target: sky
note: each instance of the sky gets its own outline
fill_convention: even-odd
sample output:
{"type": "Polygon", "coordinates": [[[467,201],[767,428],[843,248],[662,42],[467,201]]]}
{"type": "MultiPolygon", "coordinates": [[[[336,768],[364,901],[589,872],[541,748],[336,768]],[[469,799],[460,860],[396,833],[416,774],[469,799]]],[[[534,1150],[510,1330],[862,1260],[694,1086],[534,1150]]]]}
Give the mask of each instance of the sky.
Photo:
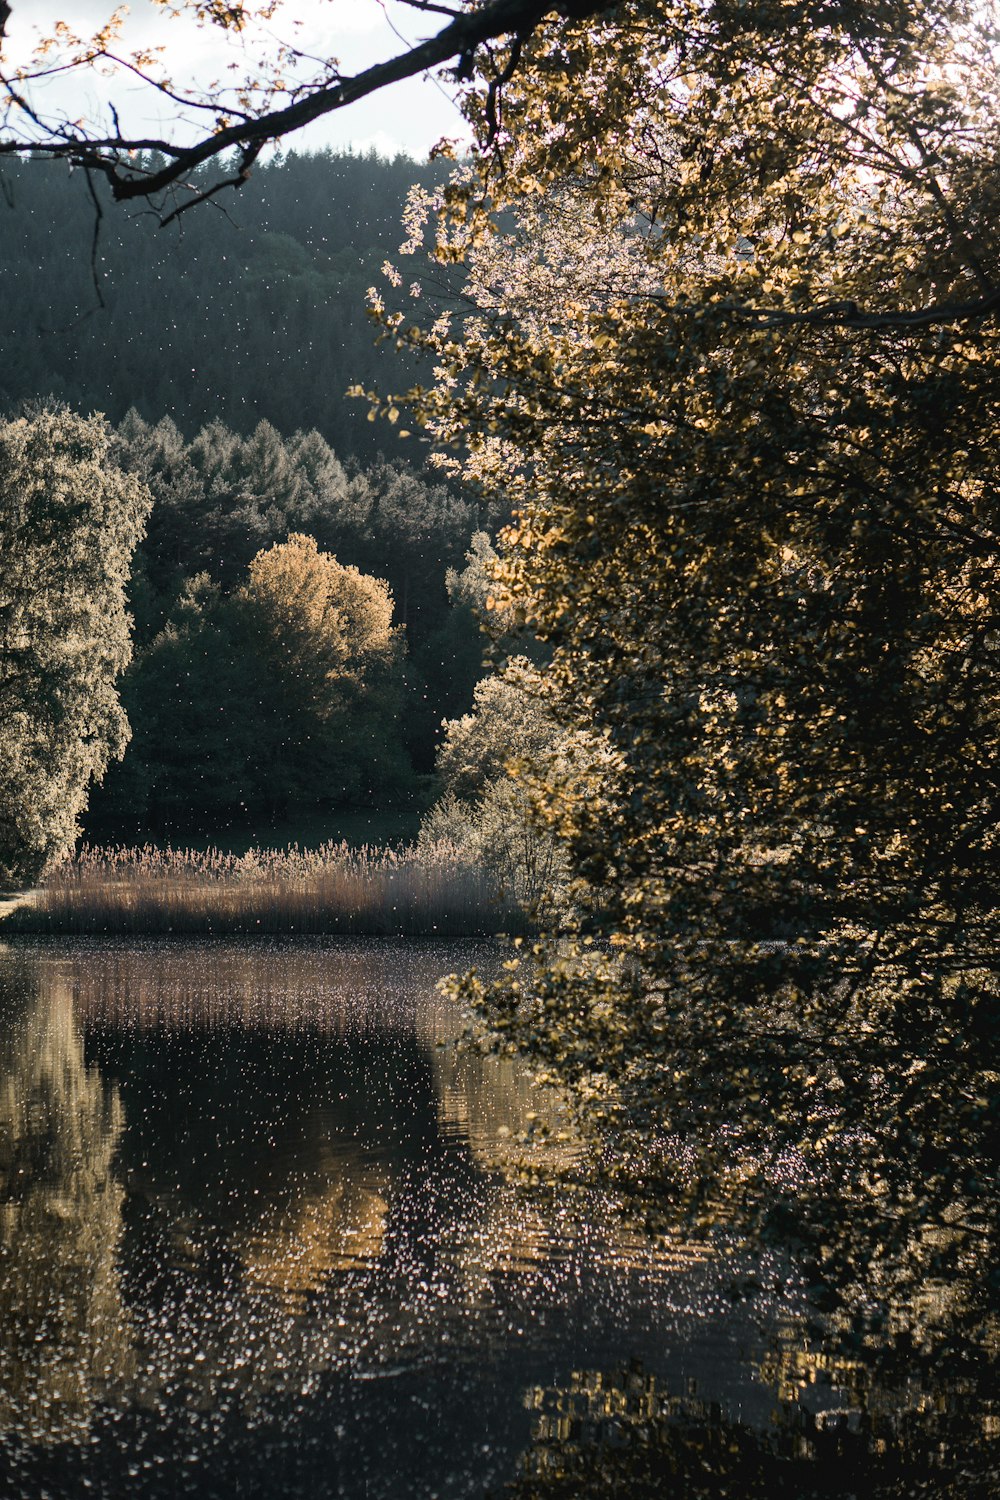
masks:
{"type": "MultiPolygon", "coordinates": [[[[348,75],[396,55],[447,23],[444,17],[417,13],[399,0],[282,0],[277,13],[256,41],[279,38],[316,57],[336,57],[348,75]]],[[[469,134],[444,83],[418,76],[341,110],[287,139],[286,146],[300,151],[330,146],[365,151],[372,147],[391,157],[401,151],[421,160],[442,136],[466,140],[469,134]]],[[[174,83],[192,86],[226,76],[229,63],[236,62],[242,74],[251,66],[253,42],[235,43],[216,27],[199,27],[187,17],[171,17],[154,0],[131,0],[120,49],[126,51],[162,45],[164,69],[174,83]]],[[[106,102],[113,99],[125,133],[134,136],[176,129],[176,110],[132,79],[106,79],[89,70],[87,74],[63,75],[34,90],[33,104],[55,115],[107,120],[106,102]]],[[[61,19],[80,36],[90,36],[112,14],[114,0],[12,0],[4,57],[6,64],[21,62],[61,19]]]]}

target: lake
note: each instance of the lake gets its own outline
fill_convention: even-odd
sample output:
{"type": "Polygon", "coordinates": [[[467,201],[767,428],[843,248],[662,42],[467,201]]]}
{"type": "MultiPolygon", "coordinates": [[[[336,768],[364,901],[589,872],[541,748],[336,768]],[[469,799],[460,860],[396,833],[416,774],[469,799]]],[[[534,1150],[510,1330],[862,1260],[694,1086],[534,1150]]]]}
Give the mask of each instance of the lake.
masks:
{"type": "Polygon", "coordinates": [[[319,940],[115,943],[15,941],[0,949],[0,1493],[4,1500],[94,1496],[420,1497],[723,1496],[999,1495],[1000,1411],[988,1352],[971,1371],[885,1336],[831,1346],[788,1257],[644,1236],[590,1189],[532,1185],[578,1160],[580,1146],[556,1096],[534,1088],[517,1063],[455,1049],[464,1021],[435,988],[444,972],[500,961],[490,945],[319,940]]]}

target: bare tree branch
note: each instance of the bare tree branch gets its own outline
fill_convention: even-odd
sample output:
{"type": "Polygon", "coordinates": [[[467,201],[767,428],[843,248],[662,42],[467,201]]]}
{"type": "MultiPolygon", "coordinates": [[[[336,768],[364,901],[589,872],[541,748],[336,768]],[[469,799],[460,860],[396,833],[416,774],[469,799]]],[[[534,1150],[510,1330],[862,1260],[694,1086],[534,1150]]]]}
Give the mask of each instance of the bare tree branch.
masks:
{"type": "MultiPolygon", "coordinates": [[[[453,7],[444,6],[432,3],[432,0],[403,0],[403,3],[411,8],[422,12],[446,15],[454,19],[461,13],[453,7]]],[[[379,0],[379,2],[384,10],[384,0],[379,0]]]]}
{"type": "Polygon", "coordinates": [[[181,214],[201,203],[213,198],[220,192],[230,187],[239,188],[249,179],[252,167],[265,143],[261,141],[247,145],[241,154],[239,167],[235,174],[222,179],[203,191],[195,191],[191,197],[160,220],[161,226],[165,226],[176,220],[181,214]]]}
{"type": "MultiPolygon", "coordinates": [[[[0,138],[0,156],[32,155],[64,160],[104,175],[116,200],[147,199],[184,182],[200,167],[235,149],[241,153],[241,168],[229,185],[241,183],[262,147],[390,85],[454,61],[457,77],[471,77],[472,61],[478,48],[491,41],[508,40],[516,49],[548,18],[576,22],[618,9],[610,0],[489,0],[472,11],[459,14],[444,7],[411,0],[417,10],[454,16],[440,32],[393,58],[373,66],[352,77],[337,78],[307,92],[286,107],[239,119],[189,145],[120,135],[94,136],[67,125],[49,129],[45,139],[0,138]],[[140,170],[130,158],[139,151],[158,151],[168,159],[157,171],[140,170]]],[[[42,124],[12,81],[0,75],[0,86],[20,109],[24,109],[38,127],[42,124]]],[[[0,0],[0,35],[9,10],[5,0],[0,0]]]]}
{"type": "Polygon", "coordinates": [[[85,173],[88,190],[94,210],[94,221],[90,259],[92,280],[98,304],[101,308],[105,307],[100,281],[98,266],[98,255],[100,240],[100,233],[103,216],[103,209],[98,196],[95,190],[91,171],[86,168],[85,173]]]}

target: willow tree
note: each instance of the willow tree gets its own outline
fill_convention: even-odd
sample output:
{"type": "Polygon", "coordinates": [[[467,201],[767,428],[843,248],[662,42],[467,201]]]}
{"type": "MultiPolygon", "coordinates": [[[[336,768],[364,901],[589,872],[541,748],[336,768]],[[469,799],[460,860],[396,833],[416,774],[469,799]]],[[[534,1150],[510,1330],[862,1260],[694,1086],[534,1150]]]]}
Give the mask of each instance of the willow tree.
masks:
{"type": "Polygon", "coordinates": [[[116,469],[112,457],[112,436],[102,418],[84,419],[67,411],[49,411],[0,424],[0,888],[32,881],[74,842],[91,783],[100,780],[111,758],[121,758],[130,735],[115,684],[131,657],[131,623],[125,601],[132,555],[143,530],[151,498],[137,479],[116,469]]]}
{"type": "Polygon", "coordinates": [[[465,985],[497,1034],[571,1089],[613,1175],[657,1216],[667,1204],[706,1224],[724,1203],[754,1218],[791,1219],[819,1244],[847,1202],[877,1207],[866,1257],[923,1267],[978,1256],[979,1234],[992,1233],[1000,1094],[987,1057],[997,1033],[997,619],[1000,248],[997,226],[998,81],[993,7],[955,3],[687,5],[671,0],[638,0],[576,26],[549,25],[495,61],[505,87],[484,84],[468,112],[484,123],[472,178],[454,183],[429,221],[441,260],[467,265],[466,300],[419,323],[377,304],[394,336],[432,347],[441,371],[437,387],[411,396],[418,415],[471,478],[516,506],[495,593],[554,649],[549,671],[567,718],[607,735],[626,788],[610,807],[542,786],[538,814],[560,829],[576,879],[577,928],[544,940],[495,986],[465,985]]]}

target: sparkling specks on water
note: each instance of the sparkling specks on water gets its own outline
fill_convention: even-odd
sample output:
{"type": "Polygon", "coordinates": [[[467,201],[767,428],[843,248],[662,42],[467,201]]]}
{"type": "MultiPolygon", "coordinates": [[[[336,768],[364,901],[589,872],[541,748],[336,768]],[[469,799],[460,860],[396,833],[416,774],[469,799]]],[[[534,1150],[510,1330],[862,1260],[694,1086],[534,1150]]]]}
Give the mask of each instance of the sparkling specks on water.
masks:
{"type": "MultiPolygon", "coordinates": [[[[463,1021],[435,990],[443,972],[497,961],[492,950],[461,945],[314,941],[276,943],[41,944],[0,947],[0,1493],[4,1500],[158,1496],[468,1500],[550,1472],[552,1442],[622,1420],[625,1411],[724,1410],[766,1432],[774,1396],[761,1377],[767,1320],[801,1344],[794,1291],[749,1306],[731,1299],[731,1268],[699,1246],[645,1240],[578,1193],[536,1200],[515,1185],[510,1171],[528,1151],[556,1166],[571,1163],[578,1149],[557,1097],[537,1091],[516,1065],[453,1049],[463,1021]],[[521,1142],[530,1114],[551,1127],[532,1147],[521,1142]]],[[[781,1267],[755,1266],[756,1281],[780,1288],[781,1267]]]]}

